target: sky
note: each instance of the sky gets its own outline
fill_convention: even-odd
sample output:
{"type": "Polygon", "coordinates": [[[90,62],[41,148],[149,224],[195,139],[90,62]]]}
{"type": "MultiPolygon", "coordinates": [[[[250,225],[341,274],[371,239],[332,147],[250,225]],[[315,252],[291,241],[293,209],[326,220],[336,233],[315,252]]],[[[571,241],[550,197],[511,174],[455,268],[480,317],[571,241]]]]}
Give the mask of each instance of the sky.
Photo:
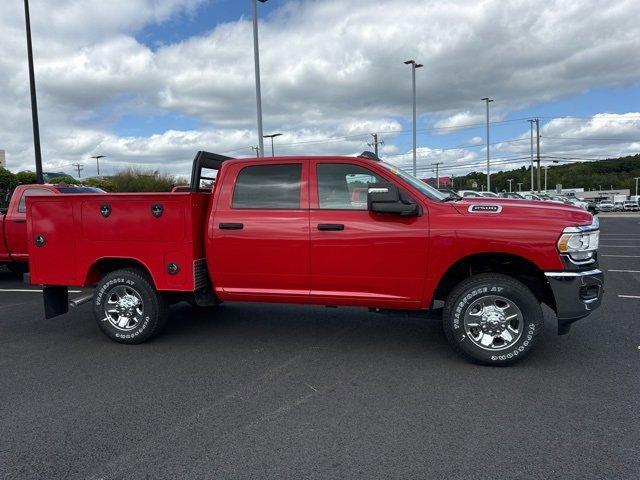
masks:
{"type": "MultiPolygon", "coordinates": [[[[485,105],[480,98],[490,96],[490,153],[494,171],[527,165],[530,153],[529,118],[540,117],[543,162],[571,162],[640,153],[640,3],[636,0],[548,0],[539,3],[526,0],[271,0],[258,4],[265,134],[282,133],[274,145],[278,155],[356,155],[371,148],[371,132],[380,134],[382,158],[410,171],[412,162],[411,71],[403,62],[413,58],[425,66],[417,70],[417,160],[419,177],[431,177],[436,162],[442,175],[457,175],[483,170],[486,156],[485,105]]],[[[83,164],[83,177],[97,174],[91,155],[107,155],[101,162],[101,173],[109,174],[131,166],[185,176],[198,149],[240,157],[256,155],[251,147],[257,145],[255,87],[250,0],[55,0],[30,0],[44,169],[74,173],[73,163],[83,164]]],[[[0,11],[3,40],[0,44],[0,149],[6,150],[7,167],[13,171],[34,169],[23,2],[8,0],[0,11]]]]}

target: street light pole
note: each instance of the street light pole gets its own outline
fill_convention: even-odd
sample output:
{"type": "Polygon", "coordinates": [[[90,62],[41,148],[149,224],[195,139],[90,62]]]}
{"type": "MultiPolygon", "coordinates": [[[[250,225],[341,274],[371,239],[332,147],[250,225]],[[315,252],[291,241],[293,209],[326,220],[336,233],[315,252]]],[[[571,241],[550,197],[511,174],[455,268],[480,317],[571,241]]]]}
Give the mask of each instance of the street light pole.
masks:
{"type": "Polygon", "coordinates": [[[480,100],[485,101],[486,105],[486,147],[487,169],[487,191],[491,191],[490,174],[490,140],[489,136],[490,132],[489,121],[489,103],[495,101],[489,97],[485,97],[480,100]]]}
{"type": "Polygon", "coordinates": [[[521,182],[519,182],[517,183],[518,187],[518,191],[520,192],[522,191],[522,187],[523,183],[521,182]]]}
{"type": "Polygon", "coordinates": [[[530,145],[531,167],[531,191],[533,194],[534,188],[534,152],[533,129],[533,125],[535,120],[533,119],[529,119],[528,121],[530,124],[530,145]]]}
{"type": "Polygon", "coordinates": [[[277,134],[265,135],[264,134],[263,138],[270,138],[271,142],[271,145],[272,157],[274,157],[274,138],[283,135],[282,133],[275,133],[277,134]]]}
{"type": "Polygon", "coordinates": [[[28,65],[30,85],[31,106],[32,114],[33,133],[35,158],[36,180],[39,185],[44,183],[41,152],[39,126],[35,78],[32,43],[29,7],[28,0],[24,0],[25,18],[27,43],[28,65]]]}
{"type": "Polygon", "coordinates": [[[635,195],[637,198],[638,194],[638,181],[640,178],[640,177],[634,177],[635,183],[635,195]]]}
{"type": "Polygon", "coordinates": [[[403,62],[408,65],[411,65],[412,77],[412,86],[413,108],[413,119],[412,123],[413,143],[413,176],[417,178],[417,170],[416,137],[416,119],[417,115],[416,98],[416,83],[415,70],[424,66],[421,64],[417,64],[414,59],[403,62]]]}
{"type": "Polygon", "coordinates": [[[509,183],[509,191],[511,194],[512,190],[512,182],[515,180],[513,179],[507,179],[507,180],[509,183]]]}
{"type": "Polygon", "coordinates": [[[100,176],[100,170],[99,161],[101,158],[105,158],[105,155],[98,155],[89,157],[96,160],[97,170],[97,176],[100,176]]]}
{"type": "MultiPolygon", "coordinates": [[[[255,77],[256,100],[257,106],[257,121],[259,146],[258,156],[264,156],[263,128],[262,115],[262,105],[261,92],[260,71],[259,52],[258,31],[258,23],[257,0],[252,0],[253,29],[254,51],[255,77]]],[[[258,0],[262,3],[264,3],[268,0],[258,0]]]]}

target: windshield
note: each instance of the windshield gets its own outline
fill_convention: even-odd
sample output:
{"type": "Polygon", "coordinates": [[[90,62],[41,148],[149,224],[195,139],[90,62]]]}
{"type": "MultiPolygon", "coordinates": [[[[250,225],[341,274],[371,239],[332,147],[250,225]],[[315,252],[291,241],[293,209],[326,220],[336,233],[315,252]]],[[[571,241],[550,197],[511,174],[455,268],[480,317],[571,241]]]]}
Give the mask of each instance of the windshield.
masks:
{"type": "Polygon", "coordinates": [[[441,201],[451,197],[449,194],[441,192],[430,186],[424,182],[405,172],[393,165],[381,161],[378,163],[387,170],[395,175],[399,176],[429,198],[433,200],[441,201]]]}

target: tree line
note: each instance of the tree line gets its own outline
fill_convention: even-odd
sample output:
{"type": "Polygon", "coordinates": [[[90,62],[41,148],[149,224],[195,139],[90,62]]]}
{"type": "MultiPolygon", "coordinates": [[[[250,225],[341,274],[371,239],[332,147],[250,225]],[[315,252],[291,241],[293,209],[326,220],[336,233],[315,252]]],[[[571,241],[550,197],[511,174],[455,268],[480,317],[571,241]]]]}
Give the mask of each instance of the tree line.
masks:
{"type": "MultiPolygon", "coordinates": [[[[615,189],[630,189],[633,195],[635,191],[635,182],[634,177],[640,177],[640,154],[597,161],[586,161],[567,164],[553,164],[548,167],[547,180],[548,189],[554,189],[557,184],[562,184],[563,188],[582,188],[589,190],[609,189],[611,186],[615,189]]],[[[517,183],[522,183],[522,191],[531,191],[531,166],[523,166],[517,169],[506,171],[500,171],[491,175],[492,191],[509,191],[509,184],[508,179],[513,179],[512,186],[513,191],[518,191],[517,183]]],[[[477,190],[480,190],[482,185],[486,186],[486,172],[472,172],[463,176],[455,177],[453,186],[457,189],[473,189],[473,182],[477,183],[477,190]]],[[[541,188],[544,188],[544,168],[541,172],[541,188]]],[[[534,180],[538,173],[534,170],[534,180]]]]}

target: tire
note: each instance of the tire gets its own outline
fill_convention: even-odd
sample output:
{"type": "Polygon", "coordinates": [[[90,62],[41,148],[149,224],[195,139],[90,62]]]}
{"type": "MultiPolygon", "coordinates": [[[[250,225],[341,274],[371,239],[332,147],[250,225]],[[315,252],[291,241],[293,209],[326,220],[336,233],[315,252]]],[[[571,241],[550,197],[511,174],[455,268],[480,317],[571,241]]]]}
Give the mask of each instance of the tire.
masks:
{"type": "Polygon", "coordinates": [[[139,344],[149,339],[160,332],[168,320],[168,304],[162,295],[156,290],[147,274],[137,269],[121,269],[108,274],[99,282],[94,297],[94,316],[99,327],[108,337],[117,342],[127,344],[139,344]]]}
{"type": "Polygon", "coordinates": [[[29,272],[28,263],[24,262],[12,262],[7,264],[7,268],[12,272],[14,276],[20,280],[22,280],[25,273],[29,272]]]}
{"type": "Polygon", "coordinates": [[[450,344],[467,359],[473,362],[485,365],[506,366],[520,360],[529,354],[543,331],[544,319],[540,303],[532,292],[525,285],[511,277],[501,274],[490,273],[472,276],[455,287],[446,300],[443,315],[443,325],[445,334],[450,344]]]}

